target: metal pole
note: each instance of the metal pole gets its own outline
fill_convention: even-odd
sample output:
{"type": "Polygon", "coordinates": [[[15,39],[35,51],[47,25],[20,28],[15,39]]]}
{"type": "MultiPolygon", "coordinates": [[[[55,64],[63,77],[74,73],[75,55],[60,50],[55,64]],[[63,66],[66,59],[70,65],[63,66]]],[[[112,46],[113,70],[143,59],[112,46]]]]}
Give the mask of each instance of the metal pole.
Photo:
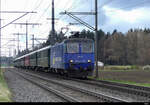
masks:
{"type": "Polygon", "coordinates": [[[99,78],[98,67],[98,4],[97,0],[95,0],[95,55],[96,69],[96,78],[99,78]]]}
{"type": "Polygon", "coordinates": [[[9,48],[9,55],[8,59],[9,57],[8,62],[8,66],[10,66],[10,62],[11,52],[11,48],[9,48]]]}
{"type": "Polygon", "coordinates": [[[19,32],[18,34],[18,55],[19,53],[19,32]]]}
{"type": "Polygon", "coordinates": [[[34,35],[31,36],[33,36],[32,43],[32,48],[34,48],[34,35]]]}
{"type": "MultiPolygon", "coordinates": [[[[0,14],[0,69],[1,67],[1,12],[0,14]]],[[[1,10],[1,0],[0,1],[0,12],[1,10]]]]}
{"type": "Polygon", "coordinates": [[[26,20],[26,51],[28,48],[28,24],[26,20]]]}
{"type": "Polygon", "coordinates": [[[52,34],[54,38],[55,28],[55,20],[54,7],[54,0],[52,0],[52,34]]]}

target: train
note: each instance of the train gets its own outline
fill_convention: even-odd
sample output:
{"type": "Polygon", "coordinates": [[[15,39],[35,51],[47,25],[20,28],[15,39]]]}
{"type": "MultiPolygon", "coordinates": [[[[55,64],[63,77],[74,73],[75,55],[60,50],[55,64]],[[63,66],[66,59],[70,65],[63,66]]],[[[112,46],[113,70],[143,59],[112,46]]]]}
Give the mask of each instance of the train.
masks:
{"type": "Polygon", "coordinates": [[[52,46],[50,45],[46,47],[42,48],[32,52],[16,58],[14,60],[14,66],[18,68],[29,69],[36,70],[40,70],[57,73],[62,75],[66,75],[70,77],[76,77],[87,78],[87,76],[91,76],[93,75],[94,67],[94,61],[95,63],[94,54],[94,42],[92,39],[80,38],[72,38],[70,39],[65,39],[63,42],[59,43],[56,44],[52,46]]]}

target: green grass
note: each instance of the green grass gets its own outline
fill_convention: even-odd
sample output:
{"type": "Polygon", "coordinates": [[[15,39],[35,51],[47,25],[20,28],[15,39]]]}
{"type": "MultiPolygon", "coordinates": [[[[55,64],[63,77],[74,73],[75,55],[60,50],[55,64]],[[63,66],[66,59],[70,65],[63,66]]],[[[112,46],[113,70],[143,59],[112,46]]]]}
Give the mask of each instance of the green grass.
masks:
{"type": "MultiPolygon", "coordinates": [[[[150,87],[150,84],[148,83],[138,83],[130,81],[116,80],[106,79],[100,78],[96,78],[97,81],[98,80],[103,80],[113,82],[127,84],[139,86],[150,87]]],[[[90,76],[87,78],[91,79],[95,79],[93,76],[90,76]]]]}
{"type": "Polygon", "coordinates": [[[0,69],[0,102],[12,102],[11,99],[11,94],[6,83],[4,79],[3,72],[4,69],[0,69]]]}
{"type": "Polygon", "coordinates": [[[138,83],[130,81],[126,81],[118,80],[113,80],[103,79],[105,80],[119,83],[129,84],[133,85],[140,86],[150,87],[150,84],[146,83],[138,83]]]}
{"type": "Polygon", "coordinates": [[[142,68],[140,66],[132,65],[121,66],[119,65],[108,65],[103,68],[99,68],[99,69],[106,70],[123,70],[121,71],[126,70],[138,70],[142,68]]]}

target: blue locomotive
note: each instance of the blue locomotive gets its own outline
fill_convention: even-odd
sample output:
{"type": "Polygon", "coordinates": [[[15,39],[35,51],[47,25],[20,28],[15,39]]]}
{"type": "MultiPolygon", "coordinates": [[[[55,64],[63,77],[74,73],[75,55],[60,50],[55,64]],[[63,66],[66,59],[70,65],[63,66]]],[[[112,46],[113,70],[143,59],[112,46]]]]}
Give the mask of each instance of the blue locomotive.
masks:
{"type": "Polygon", "coordinates": [[[92,75],[94,70],[94,61],[95,63],[94,56],[94,41],[90,39],[77,38],[73,38],[71,39],[67,39],[62,42],[63,43],[56,44],[53,46],[48,46],[46,47],[30,53],[22,57],[16,58],[14,61],[15,66],[19,67],[19,63],[21,59],[18,59],[20,58],[27,57],[30,59],[22,59],[23,61],[21,62],[25,62],[21,65],[21,68],[24,63],[24,68],[38,69],[43,70],[49,70],[49,71],[61,74],[65,74],[72,77],[81,77],[85,78],[92,75]],[[26,64],[27,66],[26,62],[30,63],[28,65],[27,67],[26,64]],[[24,61],[27,60],[29,61],[24,61]]]}

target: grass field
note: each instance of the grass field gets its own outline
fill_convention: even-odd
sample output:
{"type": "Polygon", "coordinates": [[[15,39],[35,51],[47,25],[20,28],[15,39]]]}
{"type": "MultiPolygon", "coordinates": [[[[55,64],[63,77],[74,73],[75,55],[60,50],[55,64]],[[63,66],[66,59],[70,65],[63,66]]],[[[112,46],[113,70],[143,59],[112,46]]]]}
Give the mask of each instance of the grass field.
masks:
{"type": "MultiPolygon", "coordinates": [[[[110,66],[104,66],[103,70],[138,70],[142,69],[142,66],[130,65],[123,66],[117,65],[112,65],[110,66]]],[[[100,67],[99,69],[101,69],[100,67]]]]}
{"type": "Polygon", "coordinates": [[[3,73],[4,69],[0,69],[0,102],[11,102],[11,98],[10,100],[11,97],[11,94],[4,79],[3,73]]]}
{"type": "MultiPolygon", "coordinates": [[[[116,82],[123,83],[131,84],[136,85],[150,87],[150,70],[145,70],[139,69],[142,67],[138,67],[138,69],[135,69],[137,67],[134,67],[128,66],[129,69],[117,69],[115,70],[114,68],[127,68],[125,67],[117,66],[115,67],[114,65],[112,70],[112,67],[111,69],[112,65],[111,67],[104,67],[107,68],[107,69],[102,68],[99,68],[99,80],[104,80],[116,82]],[[133,68],[134,68],[134,69],[130,69],[133,68]],[[109,70],[108,68],[110,68],[109,70]]],[[[94,77],[89,77],[92,78],[94,77]]]]}

